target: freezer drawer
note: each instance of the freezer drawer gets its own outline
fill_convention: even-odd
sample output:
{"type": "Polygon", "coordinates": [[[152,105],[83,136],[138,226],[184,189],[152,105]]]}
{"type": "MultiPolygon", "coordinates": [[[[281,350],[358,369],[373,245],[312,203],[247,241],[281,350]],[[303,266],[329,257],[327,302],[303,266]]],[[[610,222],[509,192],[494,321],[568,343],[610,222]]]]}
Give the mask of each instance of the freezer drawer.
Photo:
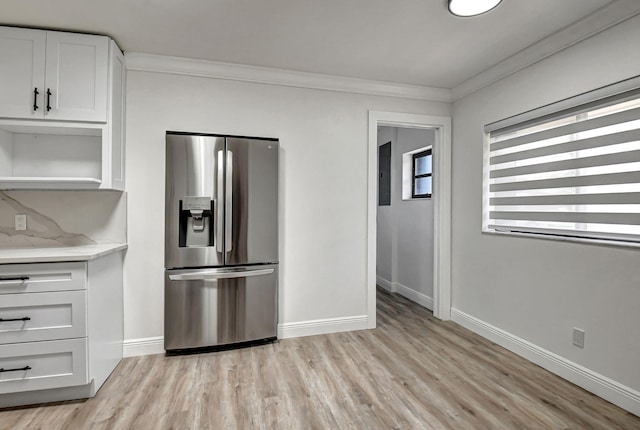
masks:
{"type": "Polygon", "coordinates": [[[243,267],[178,270],[166,270],[165,275],[165,349],[169,351],[193,348],[227,345],[237,343],[271,338],[275,338],[277,333],[277,301],[278,265],[260,265],[243,267]]]}

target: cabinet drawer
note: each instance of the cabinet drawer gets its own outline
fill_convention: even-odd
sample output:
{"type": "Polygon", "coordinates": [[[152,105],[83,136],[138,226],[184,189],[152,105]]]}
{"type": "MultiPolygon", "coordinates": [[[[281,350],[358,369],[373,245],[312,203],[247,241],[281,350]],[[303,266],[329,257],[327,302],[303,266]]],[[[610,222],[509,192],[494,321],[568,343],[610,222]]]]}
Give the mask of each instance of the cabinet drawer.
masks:
{"type": "Polygon", "coordinates": [[[62,387],[66,386],[83,385],[88,383],[87,368],[87,343],[85,338],[79,339],[0,345],[0,368],[5,370],[0,373],[0,394],[62,387]]]}
{"type": "Polygon", "coordinates": [[[3,296],[0,302],[0,344],[83,337],[86,337],[86,291],[66,291],[58,292],[15,294],[3,296]]]}
{"type": "Polygon", "coordinates": [[[0,294],[41,292],[54,291],[77,290],[86,288],[86,262],[65,262],[63,263],[10,264],[0,265],[0,294]]]}

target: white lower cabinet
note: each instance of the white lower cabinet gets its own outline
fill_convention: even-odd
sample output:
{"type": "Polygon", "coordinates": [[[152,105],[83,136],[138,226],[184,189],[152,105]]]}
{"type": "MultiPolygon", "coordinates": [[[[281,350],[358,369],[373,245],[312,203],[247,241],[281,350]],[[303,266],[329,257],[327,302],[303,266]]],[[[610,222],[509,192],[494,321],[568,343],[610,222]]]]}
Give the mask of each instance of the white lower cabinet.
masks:
{"type": "Polygon", "coordinates": [[[64,291],[60,292],[19,294],[4,295],[0,301],[0,344],[83,337],[87,337],[86,312],[86,291],[64,291]]]}
{"type": "Polygon", "coordinates": [[[3,371],[0,375],[0,393],[8,393],[39,390],[78,385],[88,384],[87,371],[87,342],[85,338],[50,341],[0,345],[0,367],[3,371]]]}
{"type": "Polygon", "coordinates": [[[6,298],[5,294],[24,293],[33,293],[78,290],[86,290],[86,262],[60,262],[56,263],[18,264],[8,264],[0,265],[0,297],[6,298]]]}
{"type": "Polygon", "coordinates": [[[123,327],[122,322],[122,252],[115,252],[89,261],[0,265],[0,407],[93,397],[122,358],[123,327]]]}

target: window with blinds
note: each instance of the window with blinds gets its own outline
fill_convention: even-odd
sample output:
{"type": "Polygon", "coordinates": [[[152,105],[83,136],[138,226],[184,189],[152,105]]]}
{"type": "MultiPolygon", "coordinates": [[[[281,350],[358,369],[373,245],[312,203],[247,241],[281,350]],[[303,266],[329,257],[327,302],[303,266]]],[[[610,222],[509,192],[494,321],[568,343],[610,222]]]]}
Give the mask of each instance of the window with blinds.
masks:
{"type": "Polygon", "coordinates": [[[571,99],[563,101],[559,111],[553,112],[554,105],[546,106],[539,117],[535,117],[535,111],[528,113],[522,122],[517,123],[517,118],[487,126],[487,140],[485,148],[485,181],[483,230],[488,231],[532,233],[536,234],[640,242],[640,91],[637,89],[566,108],[571,99]]]}

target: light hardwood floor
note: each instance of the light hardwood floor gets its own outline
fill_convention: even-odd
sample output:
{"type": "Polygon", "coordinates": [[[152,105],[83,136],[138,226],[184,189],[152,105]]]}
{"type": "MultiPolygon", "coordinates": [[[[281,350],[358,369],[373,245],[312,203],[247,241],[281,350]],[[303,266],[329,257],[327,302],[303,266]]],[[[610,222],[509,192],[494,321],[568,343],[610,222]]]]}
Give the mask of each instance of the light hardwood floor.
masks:
{"type": "Polygon", "coordinates": [[[176,357],[157,355],[124,359],[95,398],[84,401],[0,411],[0,428],[7,429],[304,429],[640,429],[640,419],[520,358],[453,323],[437,321],[429,311],[399,296],[378,291],[378,329],[284,340],[271,344],[245,349],[176,357]]]}

